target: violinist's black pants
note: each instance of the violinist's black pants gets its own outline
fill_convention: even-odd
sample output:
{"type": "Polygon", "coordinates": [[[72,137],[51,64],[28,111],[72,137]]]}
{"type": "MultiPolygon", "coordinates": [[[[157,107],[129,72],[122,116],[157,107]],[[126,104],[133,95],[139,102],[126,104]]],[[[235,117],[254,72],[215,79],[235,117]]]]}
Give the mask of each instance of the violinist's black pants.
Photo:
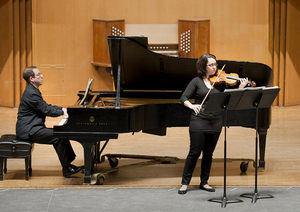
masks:
{"type": "Polygon", "coordinates": [[[197,163],[197,161],[200,156],[201,152],[203,152],[202,160],[201,165],[201,170],[200,181],[202,185],[203,185],[207,184],[209,177],[212,161],[213,153],[219,138],[220,134],[220,132],[213,132],[209,133],[203,132],[190,132],[190,148],[189,153],[186,159],[182,178],[182,184],[185,185],[189,185],[190,182],[192,177],[193,172],[197,163]]]}
{"type": "Polygon", "coordinates": [[[59,159],[62,166],[63,167],[67,167],[74,160],[76,156],[71,145],[69,140],[64,138],[55,138],[53,135],[53,129],[51,128],[42,128],[32,135],[30,135],[30,138],[33,143],[46,144],[48,144],[53,145],[54,149],[55,149],[59,159]]]}

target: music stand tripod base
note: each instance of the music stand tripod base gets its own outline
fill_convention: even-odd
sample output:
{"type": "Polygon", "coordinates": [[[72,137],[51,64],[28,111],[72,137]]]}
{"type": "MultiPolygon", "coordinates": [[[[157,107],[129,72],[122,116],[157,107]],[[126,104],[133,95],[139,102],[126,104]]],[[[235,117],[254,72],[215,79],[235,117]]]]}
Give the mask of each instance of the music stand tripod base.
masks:
{"type": "Polygon", "coordinates": [[[222,199],[214,198],[207,200],[211,202],[221,203],[221,207],[224,208],[225,208],[227,204],[232,203],[236,203],[243,202],[242,200],[238,199],[227,199],[227,197],[223,196],[225,197],[220,198],[222,199]]]}
{"type": "Polygon", "coordinates": [[[260,195],[256,192],[252,193],[246,193],[239,196],[247,198],[252,198],[251,204],[252,203],[256,203],[257,199],[261,199],[274,198],[274,196],[266,194],[262,195],[260,195]]]}

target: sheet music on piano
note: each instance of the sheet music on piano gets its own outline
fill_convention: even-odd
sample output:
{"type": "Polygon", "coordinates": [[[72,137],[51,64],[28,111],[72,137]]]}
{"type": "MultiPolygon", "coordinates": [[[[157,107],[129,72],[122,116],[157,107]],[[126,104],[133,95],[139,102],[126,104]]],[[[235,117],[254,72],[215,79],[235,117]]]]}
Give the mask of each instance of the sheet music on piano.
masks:
{"type": "Polygon", "coordinates": [[[84,103],[87,97],[87,95],[91,86],[93,79],[90,79],[89,77],[89,79],[85,92],[84,96],[80,102],[80,103],[78,104],[83,106],[84,103]]]}
{"type": "MultiPolygon", "coordinates": [[[[84,96],[80,102],[80,103],[78,104],[83,106],[84,103],[87,97],[87,95],[90,89],[93,79],[91,79],[89,78],[87,86],[85,92],[84,96]]],[[[64,117],[60,122],[58,125],[59,126],[65,125],[66,124],[68,120],[68,116],[64,116],[64,117]]]]}

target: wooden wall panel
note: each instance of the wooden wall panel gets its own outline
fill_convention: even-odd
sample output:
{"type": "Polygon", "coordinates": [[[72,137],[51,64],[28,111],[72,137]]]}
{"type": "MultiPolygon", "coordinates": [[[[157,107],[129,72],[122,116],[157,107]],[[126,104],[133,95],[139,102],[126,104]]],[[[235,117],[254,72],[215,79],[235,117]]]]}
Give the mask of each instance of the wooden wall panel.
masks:
{"type": "Polygon", "coordinates": [[[179,19],[178,26],[178,44],[179,56],[182,57],[199,58],[202,54],[209,53],[210,53],[210,20],[208,19],[195,19],[191,20],[183,19],[179,19]]]}
{"type": "MultiPolygon", "coordinates": [[[[67,78],[67,84],[66,89],[61,91],[66,98],[51,98],[52,104],[69,105],[76,101],[76,95],[79,90],[84,90],[87,82],[89,78],[95,78],[91,89],[96,90],[113,90],[112,78],[106,74],[105,68],[100,68],[96,71],[91,64],[93,60],[93,47],[92,38],[93,34],[92,20],[95,18],[125,19],[125,24],[177,24],[179,19],[184,18],[191,19],[210,18],[210,52],[216,55],[220,59],[242,60],[260,62],[270,65],[271,58],[268,49],[268,0],[259,1],[255,0],[242,1],[234,0],[223,1],[215,0],[208,1],[204,0],[188,0],[184,1],[176,0],[147,0],[143,1],[137,0],[125,0],[127,1],[115,0],[108,1],[102,0],[93,0],[89,1],[79,0],[66,0],[62,2],[58,0],[47,0],[41,1],[33,0],[33,28],[34,64],[39,67],[43,64],[65,64],[65,70],[67,78]]],[[[44,95],[47,95],[47,90],[43,90],[44,95]]],[[[47,83],[47,77],[43,80],[47,83]]]]}
{"type": "Polygon", "coordinates": [[[270,38],[272,41],[269,48],[272,53],[272,57],[273,61],[272,66],[274,73],[274,83],[272,84],[279,86],[281,90],[273,105],[283,106],[300,105],[300,94],[298,90],[300,82],[300,65],[297,58],[299,58],[300,51],[299,50],[300,46],[299,39],[299,27],[294,27],[298,25],[300,18],[300,10],[299,1],[295,0],[270,0],[270,30],[270,38]]]}
{"type": "Polygon", "coordinates": [[[50,105],[53,101],[64,101],[64,98],[65,100],[67,94],[64,92],[66,89],[67,84],[69,83],[68,80],[66,72],[66,65],[64,64],[40,64],[39,69],[43,75],[44,79],[45,79],[42,86],[40,86],[40,90],[42,93],[44,98],[48,100],[50,105]]]}
{"type": "Polygon", "coordinates": [[[210,51],[220,59],[246,60],[266,63],[271,66],[272,59],[268,47],[268,38],[269,0],[249,0],[245,1],[233,0],[219,1],[221,0],[188,0],[184,1],[178,0],[151,0],[146,1],[134,0],[121,1],[115,0],[110,1],[106,1],[101,5],[104,7],[98,10],[102,17],[115,18],[120,17],[125,19],[125,24],[177,24],[178,19],[189,19],[210,18],[210,41],[211,39],[210,51]]]}
{"type": "Polygon", "coordinates": [[[286,82],[285,77],[286,71],[285,67],[286,61],[286,14],[287,7],[286,0],[281,0],[280,4],[279,19],[279,35],[278,33],[279,47],[278,58],[279,62],[278,66],[279,70],[278,75],[278,84],[281,89],[281,93],[278,96],[279,101],[278,104],[279,106],[283,106],[285,105],[284,100],[284,98],[286,90],[286,82]]]}
{"type": "Polygon", "coordinates": [[[300,41],[299,37],[300,33],[300,29],[299,25],[300,21],[300,1],[296,0],[288,0],[287,3],[287,9],[286,40],[286,52],[285,73],[285,77],[284,75],[285,83],[284,102],[284,106],[299,105],[300,103],[300,62],[299,58],[300,54],[300,41]]]}
{"type": "MultiPolygon", "coordinates": [[[[218,0],[188,0],[184,1],[178,0],[107,0],[62,0],[6,0],[4,5],[1,0],[1,11],[7,9],[9,4],[12,12],[17,13],[18,9],[23,10],[25,1],[25,14],[28,9],[28,2],[32,4],[32,28],[28,27],[29,22],[26,18],[24,29],[24,21],[20,21],[21,26],[17,27],[18,21],[12,18],[5,28],[15,33],[14,50],[10,49],[14,45],[6,46],[9,52],[1,53],[7,59],[0,59],[4,65],[1,69],[1,79],[5,69],[15,67],[12,71],[20,85],[14,86],[16,93],[13,97],[16,105],[20,96],[17,91],[24,89],[24,83],[22,79],[17,79],[24,65],[24,47],[26,51],[26,65],[31,63],[40,67],[45,64],[65,64],[65,88],[61,91],[65,98],[58,97],[49,99],[51,104],[66,105],[73,104],[77,99],[76,95],[79,90],[84,90],[89,78],[94,78],[92,90],[112,90],[113,85],[111,76],[107,75],[105,68],[95,69],[91,63],[93,59],[93,32],[92,19],[99,18],[125,19],[125,24],[177,24],[179,19],[197,19],[206,18],[210,19],[210,52],[216,55],[218,59],[239,60],[262,62],[274,68],[278,67],[276,74],[276,83],[283,83],[282,78],[292,78],[291,82],[285,84],[285,90],[290,92],[295,87],[294,83],[298,83],[297,76],[298,65],[295,61],[295,51],[293,45],[295,36],[298,32],[296,25],[292,20],[299,17],[297,0],[249,0],[245,1],[235,0],[222,1],[218,0]],[[271,17],[272,3],[276,10],[276,3],[288,2],[286,8],[288,13],[286,37],[288,38],[285,55],[276,50],[277,45],[283,45],[275,42],[278,38],[276,32],[276,13],[271,17]],[[24,36],[23,30],[28,30],[25,34],[33,38],[32,43],[21,38],[24,36]],[[282,77],[282,67],[279,58],[285,58],[286,65],[283,67],[286,71],[282,77]],[[34,51],[28,51],[30,45],[34,51]],[[20,43],[16,40],[20,36],[20,43]],[[10,51],[14,51],[13,56],[10,51]]],[[[279,97],[281,105],[291,105],[297,95],[279,97]]],[[[53,77],[44,79],[45,83],[50,83],[61,80],[59,76],[53,77]]],[[[44,89],[43,94],[49,96],[50,91],[44,89]]],[[[0,41],[12,38],[7,38],[1,34],[0,41]]],[[[18,13],[23,17],[24,13],[18,13]]]]}
{"type": "Polygon", "coordinates": [[[124,18],[123,20],[117,19],[93,19],[93,59],[92,64],[96,66],[109,67],[111,67],[111,62],[110,60],[109,49],[107,40],[107,36],[123,36],[125,35],[125,31],[124,18]]]}
{"type": "Polygon", "coordinates": [[[0,31],[0,80],[1,84],[0,89],[0,106],[13,107],[14,105],[14,86],[13,65],[13,0],[7,0],[5,1],[0,1],[0,31]]]}
{"type": "Polygon", "coordinates": [[[1,70],[0,79],[2,83],[0,89],[0,93],[1,97],[0,102],[0,106],[18,107],[22,93],[25,87],[26,83],[22,78],[22,73],[26,66],[30,66],[33,59],[27,55],[31,55],[31,0],[8,0],[0,2],[1,20],[5,20],[0,23],[1,28],[0,43],[1,41],[0,66],[1,70]]]}
{"type": "Polygon", "coordinates": [[[274,73],[274,77],[273,86],[279,86],[281,90],[278,95],[275,101],[274,100],[274,105],[283,106],[284,104],[285,82],[284,78],[285,66],[284,68],[285,60],[285,47],[286,41],[285,43],[286,25],[286,0],[270,0],[270,13],[272,14],[270,17],[270,28],[274,29],[270,35],[271,40],[272,38],[272,45],[273,47],[272,52],[272,56],[273,62],[271,67],[272,67],[274,73]]]}
{"type": "Polygon", "coordinates": [[[93,59],[93,23],[92,19],[99,15],[99,10],[94,16],[91,12],[94,6],[92,1],[70,1],[66,0],[63,4],[59,1],[53,1],[34,1],[33,8],[34,13],[33,18],[33,27],[34,35],[33,44],[34,52],[33,59],[36,66],[40,68],[45,64],[55,65],[60,64],[64,64],[64,74],[60,75],[55,74],[55,77],[45,76],[44,83],[56,85],[60,85],[60,82],[63,78],[65,86],[60,89],[61,93],[55,95],[49,90],[40,86],[46,101],[52,104],[64,106],[69,106],[74,104],[77,98],[77,91],[85,90],[89,77],[94,79],[92,90],[112,90],[112,84],[111,76],[107,75],[100,67],[97,72],[91,62],[93,59]]]}
{"type": "Polygon", "coordinates": [[[26,26],[27,22],[28,21],[26,20],[31,18],[27,18],[26,8],[26,4],[25,0],[19,0],[19,27],[18,31],[19,35],[19,47],[18,45],[19,51],[19,66],[16,66],[15,71],[15,82],[16,80],[15,87],[16,90],[15,95],[15,106],[18,107],[22,93],[25,88],[26,84],[23,78],[22,77],[22,73],[24,69],[28,66],[27,61],[27,30],[26,26]]]}
{"type": "Polygon", "coordinates": [[[20,44],[21,40],[20,35],[20,3],[18,0],[14,0],[13,3],[13,52],[13,59],[14,67],[13,65],[14,79],[15,82],[14,87],[14,107],[18,107],[20,100],[21,96],[20,92],[21,88],[20,89],[21,82],[20,73],[21,65],[21,61],[20,54],[21,56],[20,49],[20,44]]]}

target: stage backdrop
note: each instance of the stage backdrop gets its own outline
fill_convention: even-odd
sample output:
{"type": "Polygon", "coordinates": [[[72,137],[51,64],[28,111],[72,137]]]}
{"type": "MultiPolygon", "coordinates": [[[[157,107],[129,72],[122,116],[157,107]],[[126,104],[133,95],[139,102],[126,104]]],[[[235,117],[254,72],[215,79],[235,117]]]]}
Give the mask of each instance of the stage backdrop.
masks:
{"type": "Polygon", "coordinates": [[[0,38],[1,47],[0,56],[0,78],[1,82],[0,93],[0,106],[18,107],[21,95],[26,85],[22,79],[22,72],[26,66],[35,65],[40,69],[44,76],[44,85],[40,87],[46,101],[50,103],[65,106],[73,105],[77,98],[76,94],[80,90],[84,90],[89,78],[94,78],[92,90],[113,90],[113,84],[111,76],[107,74],[107,68],[103,67],[97,69],[91,63],[93,59],[93,18],[112,18],[125,20],[125,34],[148,36],[150,42],[159,43],[169,42],[176,43],[178,19],[197,19],[206,18],[210,19],[210,52],[216,55],[218,59],[259,62],[264,63],[272,67],[274,71],[274,85],[279,85],[281,89],[275,105],[285,106],[300,104],[300,92],[297,91],[300,83],[300,63],[298,58],[300,46],[298,37],[299,33],[300,3],[296,0],[249,0],[245,1],[235,0],[187,0],[183,1],[179,0],[69,0],[3,0],[0,4],[1,29],[0,38]]]}

